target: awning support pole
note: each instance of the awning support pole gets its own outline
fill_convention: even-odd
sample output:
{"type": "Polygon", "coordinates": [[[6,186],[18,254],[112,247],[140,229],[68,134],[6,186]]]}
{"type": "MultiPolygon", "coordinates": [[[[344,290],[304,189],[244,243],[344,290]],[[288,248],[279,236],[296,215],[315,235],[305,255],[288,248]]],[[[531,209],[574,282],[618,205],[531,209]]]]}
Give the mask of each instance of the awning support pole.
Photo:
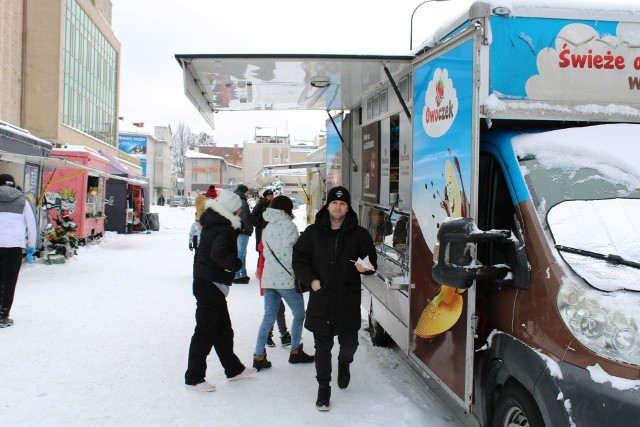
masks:
{"type": "Polygon", "coordinates": [[[392,86],[397,97],[404,111],[410,122],[411,122],[411,115],[409,110],[405,102],[400,93],[399,89],[392,76],[386,64],[382,63],[383,68],[386,75],[389,81],[392,86]]]}
{"type": "Polygon", "coordinates": [[[358,171],[358,168],[355,162],[352,157],[348,147],[346,145],[341,133],[329,111],[329,110],[325,111],[327,112],[329,118],[332,123],[334,128],[338,135],[341,141],[343,146],[349,157],[353,165],[353,171],[356,172],[358,171]]]}

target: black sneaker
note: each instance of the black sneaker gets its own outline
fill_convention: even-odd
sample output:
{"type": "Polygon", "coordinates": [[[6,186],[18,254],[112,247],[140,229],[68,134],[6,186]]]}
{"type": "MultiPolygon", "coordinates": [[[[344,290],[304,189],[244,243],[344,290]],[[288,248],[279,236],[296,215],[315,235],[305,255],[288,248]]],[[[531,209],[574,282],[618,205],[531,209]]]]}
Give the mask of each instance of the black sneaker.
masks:
{"type": "Polygon", "coordinates": [[[314,362],[315,358],[313,355],[309,355],[304,353],[302,343],[299,348],[294,350],[291,350],[289,359],[289,363],[293,364],[308,363],[314,362]]]}
{"type": "Polygon", "coordinates": [[[269,347],[275,347],[276,345],[274,341],[273,340],[272,333],[270,333],[267,339],[266,345],[269,347]]]}
{"type": "Polygon", "coordinates": [[[348,364],[344,365],[340,363],[338,365],[338,375],[337,379],[338,385],[340,389],[344,389],[348,387],[350,380],[350,371],[349,366],[348,364]]]}
{"type": "Polygon", "coordinates": [[[319,411],[328,411],[330,406],[331,386],[319,386],[316,404],[316,409],[319,411]]]}
{"type": "Polygon", "coordinates": [[[287,347],[291,345],[291,336],[288,330],[279,338],[281,339],[282,347],[287,347]]]}
{"type": "Polygon", "coordinates": [[[233,282],[235,284],[248,284],[250,281],[250,277],[244,276],[246,277],[242,277],[234,279],[233,282]]]}
{"type": "Polygon", "coordinates": [[[258,356],[254,355],[253,358],[253,366],[257,371],[261,371],[263,369],[267,369],[272,367],[272,363],[271,362],[267,360],[267,359],[266,351],[264,356],[258,356]]]}
{"type": "Polygon", "coordinates": [[[12,326],[14,324],[13,320],[8,317],[9,316],[5,316],[1,318],[0,319],[0,328],[3,328],[12,326]]]}

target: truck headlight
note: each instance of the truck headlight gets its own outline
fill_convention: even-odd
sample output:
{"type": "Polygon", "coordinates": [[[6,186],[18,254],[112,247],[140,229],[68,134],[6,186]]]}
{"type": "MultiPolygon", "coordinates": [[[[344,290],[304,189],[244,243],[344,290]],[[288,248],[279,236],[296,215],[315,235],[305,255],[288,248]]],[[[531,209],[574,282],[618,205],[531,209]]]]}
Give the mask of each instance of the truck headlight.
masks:
{"type": "MultiPolygon", "coordinates": [[[[578,341],[598,355],[629,364],[640,365],[640,346],[638,322],[636,314],[625,311],[625,307],[632,306],[627,304],[616,304],[608,293],[597,290],[578,280],[565,278],[557,296],[557,304],[561,317],[573,335],[578,341]]],[[[625,295],[625,297],[637,298],[640,305],[640,298],[636,295],[625,295]]]]}

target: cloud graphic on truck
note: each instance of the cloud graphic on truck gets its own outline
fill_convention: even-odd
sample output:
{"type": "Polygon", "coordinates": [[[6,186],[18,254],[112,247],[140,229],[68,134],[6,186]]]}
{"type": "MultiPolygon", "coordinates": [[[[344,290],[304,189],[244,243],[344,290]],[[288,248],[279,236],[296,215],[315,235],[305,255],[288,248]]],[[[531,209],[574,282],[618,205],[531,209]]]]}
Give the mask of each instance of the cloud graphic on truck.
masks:
{"type": "Polygon", "coordinates": [[[432,137],[439,137],[443,135],[448,131],[455,119],[458,109],[458,102],[457,93],[452,81],[448,75],[448,70],[437,68],[432,79],[429,83],[425,95],[425,105],[422,114],[422,123],[426,133],[432,137]]]}
{"type": "Polygon", "coordinates": [[[538,74],[528,79],[525,87],[527,95],[530,100],[559,102],[569,100],[587,103],[605,103],[636,104],[640,94],[640,24],[619,23],[617,27],[617,36],[609,35],[602,36],[591,26],[580,23],[572,23],[562,28],[555,39],[555,49],[551,47],[540,50],[536,59],[538,74]]]}

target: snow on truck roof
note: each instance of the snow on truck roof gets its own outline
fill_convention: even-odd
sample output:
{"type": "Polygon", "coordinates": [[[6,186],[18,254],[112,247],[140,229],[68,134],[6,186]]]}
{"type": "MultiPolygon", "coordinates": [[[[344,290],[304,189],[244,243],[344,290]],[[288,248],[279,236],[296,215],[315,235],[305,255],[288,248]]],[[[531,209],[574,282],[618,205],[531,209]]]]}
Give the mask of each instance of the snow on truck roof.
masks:
{"type": "Polygon", "coordinates": [[[442,24],[425,37],[424,41],[411,52],[419,52],[425,49],[436,45],[456,29],[472,19],[493,15],[498,15],[512,18],[517,17],[555,18],[582,20],[605,21],[640,22],[640,4],[637,0],[619,1],[587,0],[500,0],[475,1],[464,0],[458,3],[458,8],[453,10],[450,16],[443,18],[442,24]]]}

